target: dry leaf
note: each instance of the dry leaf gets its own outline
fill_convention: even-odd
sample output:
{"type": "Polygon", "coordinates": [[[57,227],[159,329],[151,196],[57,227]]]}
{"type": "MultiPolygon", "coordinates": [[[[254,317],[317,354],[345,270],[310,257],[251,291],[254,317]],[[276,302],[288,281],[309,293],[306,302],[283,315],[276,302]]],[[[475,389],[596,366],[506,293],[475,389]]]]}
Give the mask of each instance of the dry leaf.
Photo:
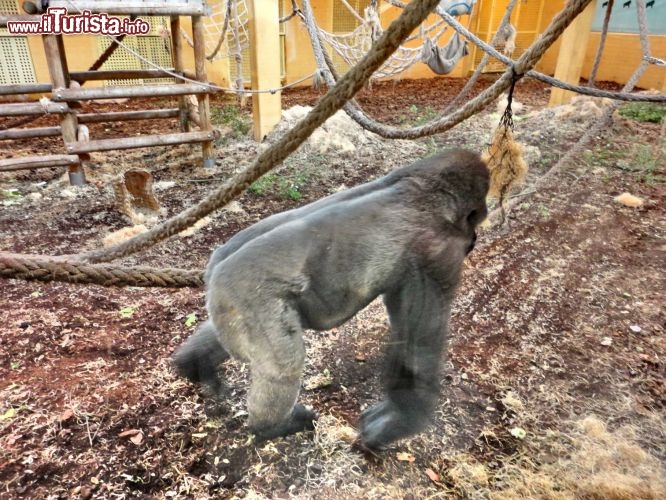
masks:
{"type": "Polygon", "coordinates": [[[61,414],[59,418],[61,422],[64,422],[68,420],[74,416],[74,413],[72,409],[68,408],[61,414]]]}
{"type": "Polygon", "coordinates": [[[137,434],[141,433],[141,431],[137,429],[131,429],[122,432],[118,434],[118,437],[129,437],[134,436],[137,434]]]}
{"type": "Polygon", "coordinates": [[[405,461],[411,463],[415,462],[415,456],[407,452],[399,452],[395,455],[399,461],[405,461]]]}
{"type": "Polygon", "coordinates": [[[140,430],[138,433],[130,437],[130,441],[132,441],[135,445],[139,445],[142,443],[144,436],[142,432],[140,430]]]}
{"type": "Polygon", "coordinates": [[[426,475],[434,482],[438,483],[441,479],[440,475],[435,472],[431,469],[426,467],[425,471],[426,475]]]}

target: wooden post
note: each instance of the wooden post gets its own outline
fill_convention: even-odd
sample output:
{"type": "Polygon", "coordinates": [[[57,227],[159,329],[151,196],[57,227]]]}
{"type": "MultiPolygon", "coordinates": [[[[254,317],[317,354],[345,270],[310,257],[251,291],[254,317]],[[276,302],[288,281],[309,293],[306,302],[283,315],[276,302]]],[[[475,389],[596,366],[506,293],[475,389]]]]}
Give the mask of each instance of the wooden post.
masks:
{"type": "MultiPolygon", "coordinates": [[[[170,22],[172,60],[175,72],[181,74],[184,69],[183,61],[182,42],[180,31],[181,30],[180,17],[178,16],[172,16],[170,22]]],[[[190,126],[188,118],[187,96],[183,96],[179,98],[179,106],[180,114],[179,118],[180,128],[182,132],[186,132],[190,131],[190,126]]],[[[185,83],[182,79],[176,82],[180,84],[185,83]]]]}
{"type": "MultiPolygon", "coordinates": [[[[203,20],[202,16],[192,16],[192,25],[194,49],[196,79],[201,82],[207,83],[205,51],[205,41],[203,20]]],[[[202,131],[212,131],[212,126],[210,116],[210,111],[209,98],[208,94],[196,94],[199,111],[200,127],[202,131]]],[[[212,168],[215,164],[214,144],[213,141],[207,141],[202,143],[202,150],[203,164],[204,168],[212,168]]]]}
{"type": "MultiPolygon", "coordinates": [[[[62,35],[43,35],[42,37],[53,88],[54,91],[61,89],[67,89],[70,82],[69,73],[63,44],[62,35]]],[[[77,137],[78,125],[75,111],[70,109],[70,111],[63,114],[61,118],[61,129],[63,140],[65,145],[77,142],[77,137]]],[[[70,165],[68,169],[70,184],[75,185],[84,185],[86,181],[84,171],[80,164],[70,165]]]]}
{"type": "MultiPolygon", "coordinates": [[[[280,74],[280,58],[279,17],[278,3],[273,0],[249,0],[249,6],[251,82],[253,90],[263,90],[279,88],[281,83],[280,74]]],[[[252,95],[254,134],[255,140],[261,141],[281,119],[281,95],[279,91],[273,94],[267,93],[256,93],[252,95]]]]}
{"type": "MultiPolygon", "coordinates": [[[[598,0],[592,0],[582,13],[578,15],[565,31],[562,36],[555,73],[556,78],[568,83],[578,84],[581,74],[596,6],[598,0]]],[[[568,103],[576,93],[553,87],[551,91],[549,106],[555,106],[568,103]]]]}

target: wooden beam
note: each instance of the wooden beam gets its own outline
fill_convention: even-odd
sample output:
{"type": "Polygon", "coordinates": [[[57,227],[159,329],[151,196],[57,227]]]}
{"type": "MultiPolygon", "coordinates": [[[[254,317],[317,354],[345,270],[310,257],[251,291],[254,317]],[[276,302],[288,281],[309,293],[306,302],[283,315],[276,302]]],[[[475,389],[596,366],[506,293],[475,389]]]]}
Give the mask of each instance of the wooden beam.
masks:
{"type": "Polygon", "coordinates": [[[0,130],[0,140],[33,138],[38,137],[49,137],[61,135],[61,127],[57,126],[52,127],[25,128],[17,129],[0,130]]]}
{"type": "Polygon", "coordinates": [[[34,102],[32,103],[20,103],[0,104],[0,116],[17,116],[40,115],[44,115],[52,113],[60,114],[69,112],[69,106],[65,103],[56,103],[48,101],[50,102],[43,104],[34,102]]]}
{"type": "Polygon", "coordinates": [[[77,9],[84,10],[88,10],[94,13],[102,13],[127,15],[129,14],[149,16],[192,15],[210,15],[211,9],[205,5],[203,1],[195,0],[190,0],[189,2],[171,3],[160,0],[143,0],[139,2],[133,2],[113,0],[95,0],[91,1],[77,0],[74,2],[71,0],[50,0],[49,7],[63,7],[72,10],[72,3],[74,3],[77,9]]]}
{"type": "Polygon", "coordinates": [[[52,89],[52,85],[49,83],[35,83],[31,84],[8,84],[0,85],[0,95],[14,95],[36,93],[49,93],[52,89]]]}
{"type": "Polygon", "coordinates": [[[0,160],[0,171],[6,172],[11,171],[38,168],[46,168],[75,165],[79,163],[79,158],[75,155],[49,155],[47,156],[35,156],[19,158],[13,158],[2,160],[0,160]]]}
{"type": "Polygon", "coordinates": [[[95,123],[106,122],[155,119],[162,119],[177,118],[179,115],[179,110],[174,108],[170,109],[165,109],[138,111],[118,112],[94,113],[80,114],[78,117],[79,123],[95,123]]]}
{"type": "MultiPolygon", "coordinates": [[[[252,49],[250,57],[252,90],[263,90],[279,88],[281,84],[280,71],[280,56],[279,17],[278,3],[273,0],[249,0],[249,6],[250,46],[252,49]]],[[[274,94],[266,93],[256,93],[252,95],[253,113],[253,131],[255,140],[260,141],[271,131],[280,120],[281,116],[281,95],[279,91],[274,94]]]]}
{"type": "Polygon", "coordinates": [[[88,81],[123,79],[142,79],[147,78],[151,79],[156,78],[172,78],[174,77],[165,71],[161,70],[91,70],[89,71],[72,72],[70,75],[71,79],[82,84],[88,81]]]}
{"type": "MultiPolygon", "coordinates": [[[[171,44],[172,60],[175,71],[182,74],[184,70],[183,55],[183,46],[182,42],[180,17],[173,15],[170,19],[170,26],[171,44]]],[[[186,132],[190,131],[189,116],[186,96],[179,97],[179,122],[181,131],[186,132]]],[[[175,83],[183,85],[186,81],[178,79],[175,83]]]]}
{"type": "Polygon", "coordinates": [[[144,97],[152,97],[185,95],[190,94],[212,92],[213,90],[206,86],[197,84],[168,84],[164,85],[150,85],[128,86],[79,88],[75,89],[59,88],[54,89],[52,97],[53,101],[76,101],[102,99],[144,97]]]}
{"type": "MultiPolygon", "coordinates": [[[[579,14],[565,31],[562,36],[554,77],[565,82],[575,84],[579,83],[597,2],[597,0],[592,0],[581,14],[579,14]]],[[[551,91],[549,106],[555,106],[568,103],[576,94],[572,92],[553,87],[551,91]]]]}
{"type": "Polygon", "coordinates": [[[212,130],[210,131],[202,131],[182,133],[137,136],[131,137],[112,139],[93,140],[86,142],[74,142],[66,145],[67,152],[79,154],[101,151],[119,150],[166,145],[170,145],[211,141],[215,139],[218,134],[212,130]]]}
{"type": "MultiPolygon", "coordinates": [[[[65,53],[62,35],[53,35],[47,34],[42,36],[43,43],[47,59],[47,62],[52,84],[54,91],[67,88],[70,84],[69,71],[65,53]]],[[[62,115],[60,123],[62,137],[65,145],[77,140],[78,124],[75,110],[71,109],[62,115]]],[[[68,165],[68,174],[71,185],[81,185],[85,184],[85,174],[79,159],[78,163],[68,165]]]]}

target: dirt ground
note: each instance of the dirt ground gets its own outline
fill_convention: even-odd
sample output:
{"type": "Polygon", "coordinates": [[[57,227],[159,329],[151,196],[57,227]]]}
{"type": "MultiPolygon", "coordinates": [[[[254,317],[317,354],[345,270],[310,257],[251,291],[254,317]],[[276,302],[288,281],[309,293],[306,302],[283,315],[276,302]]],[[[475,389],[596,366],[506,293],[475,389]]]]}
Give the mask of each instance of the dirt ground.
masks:
{"type": "MultiPolygon", "coordinates": [[[[247,367],[232,361],[220,368],[228,383],[223,404],[213,404],[198,388],[177,377],[169,364],[170,355],[206,316],[202,289],[119,288],[0,280],[0,498],[348,498],[361,495],[370,498],[666,498],[666,316],[664,310],[666,283],[666,144],[662,126],[615,114],[613,126],[548,183],[535,185],[600,114],[603,103],[588,99],[548,110],[548,88],[527,80],[516,88],[515,125],[530,171],[519,204],[504,227],[486,227],[467,263],[451,320],[448,356],[441,376],[442,396],[432,423],[425,432],[373,456],[352,447],[359,413],[381,397],[382,360],[388,328],[382,304],[377,301],[340,329],[307,333],[307,360],[301,400],[320,414],[316,431],[256,445],[247,430],[244,403],[247,367]],[[643,199],[636,208],[614,201],[624,191],[643,199]]],[[[206,171],[198,165],[198,145],[93,154],[86,187],[72,188],[60,168],[0,174],[0,251],[49,255],[67,254],[99,247],[107,236],[157,223],[155,218],[128,219],[116,208],[111,181],[127,168],[151,170],[163,220],[198,201],[227,177],[250,163],[261,147],[247,136],[248,114],[222,98],[214,98],[211,109],[224,135],[217,143],[217,166],[206,171]]],[[[239,230],[264,217],[373,178],[441,148],[457,145],[480,151],[487,144],[500,116],[500,104],[442,135],[415,141],[388,141],[363,131],[342,114],[329,121],[318,135],[229,206],[203,221],[199,228],[122,260],[122,264],[203,269],[211,251],[239,230]]],[[[453,79],[375,84],[361,93],[360,104],[372,117],[404,128],[434,118],[465,82],[453,79]]],[[[91,138],[177,130],[177,122],[168,121],[91,125],[91,138]]],[[[0,158],[63,151],[59,138],[0,142],[0,158]]],[[[289,126],[322,94],[306,89],[286,92],[283,102],[290,111],[279,131],[289,126]]],[[[87,110],[117,110],[173,105],[159,99],[136,103],[84,104],[87,110]]],[[[474,91],[491,84],[488,76],[474,91]]]]}

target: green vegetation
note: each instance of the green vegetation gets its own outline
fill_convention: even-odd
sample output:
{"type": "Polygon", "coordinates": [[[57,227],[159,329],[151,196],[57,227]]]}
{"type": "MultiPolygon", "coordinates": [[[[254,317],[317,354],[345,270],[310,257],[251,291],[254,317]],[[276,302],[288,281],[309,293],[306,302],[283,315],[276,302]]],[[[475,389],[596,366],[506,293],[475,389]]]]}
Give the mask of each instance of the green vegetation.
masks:
{"type": "Polygon", "coordinates": [[[8,189],[4,189],[0,191],[0,196],[2,199],[2,206],[10,206],[15,204],[23,197],[18,190],[13,188],[8,189]]]}
{"type": "Polygon", "coordinates": [[[129,306],[122,308],[119,312],[120,316],[123,318],[129,318],[133,316],[137,309],[137,306],[129,306]]]}
{"type": "Polygon", "coordinates": [[[666,114],[666,105],[657,103],[641,102],[636,102],[627,104],[621,107],[619,111],[619,115],[641,122],[662,123],[666,114]]]}
{"type": "Polygon", "coordinates": [[[238,106],[231,104],[225,104],[220,107],[211,107],[211,120],[214,125],[225,125],[231,129],[233,138],[238,138],[247,134],[251,128],[251,121],[247,115],[242,113],[238,106]]]}
{"type": "Polygon", "coordinates": [[[190,327],[196,324],[198,319],[196,313],[191,313],[186,316],[185,325],[186,327],[190,327]]]}
{"type": "Polygon", "coordinates": [[[663,152],[666,148],[666,138],[661,138],[658,144],[634,144],[629,147],[618,149],[611,145],[602,146],[583,154],[584,161],[590,166],[616,169],[636,175],[639,181],[646,184],[656,184],[666,182],[666,174],[664,170],[664,156],[663,152]]]}
{"type": "Polygon", "coordinates": [[[415,105],[408,106],[407,113],[400,116],[400,124],[407,126],[421,126],[435,119],[439,114],[437,110],[431,106],[419,107],[415,105]]]}
{"type": "Polygon", "coordinates": [[[262,196],[271,193],[283,198],[287,198],[298,202],[303,196],[302,190],[305,184],[310,180],[312,176],[302,172],[295,172],[283,171],[279,173],[273,172],[269,172],[257,180],[249,187],[249,191],[257,195],[262,196]]]}

